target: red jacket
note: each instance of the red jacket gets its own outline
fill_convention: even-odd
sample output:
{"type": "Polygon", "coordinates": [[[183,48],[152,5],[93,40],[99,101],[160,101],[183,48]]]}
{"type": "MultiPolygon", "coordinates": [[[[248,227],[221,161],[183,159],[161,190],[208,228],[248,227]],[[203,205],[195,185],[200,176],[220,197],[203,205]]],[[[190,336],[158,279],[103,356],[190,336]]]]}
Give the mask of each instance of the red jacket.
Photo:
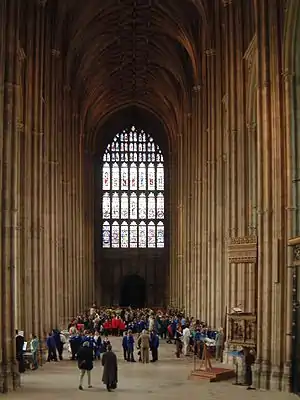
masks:
{"type": "Polygon", "coordinates": [[[118,320],[115,316],[112,320],[112,329],[117,329],[118,327],[118,320]]]}
{"type": "Polygon", "coordinates": [[[112,321],[106,321],[105,323],[104,321],[103,328],[106,330],[111,330],[112,327],[111,322],[112,321]]]}
{"type": "Polygon", "coordinates": [[[126,327],[126,326],[123,320],[120,320],[120,325],[119,323],[120,327],[118,328],[122,331],[125,331],[126,327]]]}

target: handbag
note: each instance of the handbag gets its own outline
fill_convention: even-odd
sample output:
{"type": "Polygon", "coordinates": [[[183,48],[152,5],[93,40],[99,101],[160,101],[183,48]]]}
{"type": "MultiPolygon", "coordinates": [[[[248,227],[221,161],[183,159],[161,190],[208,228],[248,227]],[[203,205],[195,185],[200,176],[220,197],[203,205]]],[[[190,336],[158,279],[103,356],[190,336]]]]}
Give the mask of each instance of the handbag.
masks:
{"type": "Polygon", "coordinates": [[[86,360],[84,360],[82,361],[81,362],[79,365],[79,368],[84,369],[86,364],[86,360]]]}

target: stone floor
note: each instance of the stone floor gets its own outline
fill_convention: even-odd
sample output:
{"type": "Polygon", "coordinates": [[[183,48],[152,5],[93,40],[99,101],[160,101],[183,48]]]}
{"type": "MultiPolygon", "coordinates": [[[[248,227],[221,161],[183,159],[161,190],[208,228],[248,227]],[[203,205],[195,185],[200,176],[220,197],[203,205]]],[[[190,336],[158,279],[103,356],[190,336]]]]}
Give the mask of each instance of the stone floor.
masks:
{"type": "Polygon", "coordinates": [[[188,381],[188,376],[193,367],[193,362],[188,360],[175,358],[173,345],[161,344],[159,356],[160,361],[155,364],[142,365],[138,363],[127,363],[122,360],[121,347],[121,339],[113,339],[112,343],[119,359],[119,382],[118,389],[112,393],[107,392],[101,382],[102,370],[98,361],[92,373],[93,388],[82,392],[78,390],[78,371],[76,362],[66,361],[48,364],[34,372],[28,372],[22,376],[22,388],[18,392],[7,395],[8,400],[19,400],[26,399],[35,400],[43,398],[43,400],[69,399],[99,399],[104,400],[112,398],[126,400],[154,399],[158,400],[177,399],[185,399],[185,395],[195,399],[238,400],[243,396],[243,400],[254,399],[262,400],[269,399],[276,400],[297,399],[294,395],[285,393],[257,391],[248,391],[243,387],[233,386],[231,382],[213,383],[188,381]]]}

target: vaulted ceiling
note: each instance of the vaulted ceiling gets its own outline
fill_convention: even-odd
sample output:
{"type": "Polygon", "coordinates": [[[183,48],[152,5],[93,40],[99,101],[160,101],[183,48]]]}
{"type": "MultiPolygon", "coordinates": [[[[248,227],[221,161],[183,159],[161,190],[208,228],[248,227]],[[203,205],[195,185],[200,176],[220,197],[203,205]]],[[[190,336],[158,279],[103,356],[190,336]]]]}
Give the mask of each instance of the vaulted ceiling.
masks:
{"type": "Polygon", "coordinates": [[[74,90],[78,93],[86,123],[91,127],[95,128],[102,118],[127,105],[137,105],[147,108],[164,121],[177,118],[177,111],[188,93],[197,82],[199,74],[199,56],[201,45],[201,34],[205,20],[206,11],[201,0],[65,0],[58,2],[59,12],[58,33],[64,37],[68,79],[74,90]]]}

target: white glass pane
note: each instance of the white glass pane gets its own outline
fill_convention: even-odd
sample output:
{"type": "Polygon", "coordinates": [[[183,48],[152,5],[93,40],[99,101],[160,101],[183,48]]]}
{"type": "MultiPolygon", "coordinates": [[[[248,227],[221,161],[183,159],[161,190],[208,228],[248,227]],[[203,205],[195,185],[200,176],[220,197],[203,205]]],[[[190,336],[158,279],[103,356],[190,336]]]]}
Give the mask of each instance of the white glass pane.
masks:
{"type": "Polygon", "coordinates": [[[112,190],[118,190],[119,188],[119,168],[117,164],[113,164],[112,173],[112,190]]]}
{"type": "Polygon", "coordinates": [[[136,248],[137,246],[137,224],[134,222],[133,221],[130,225],[130,247],[132,248],[136,248]]]}
{"type": "Polygon", "coordinates": [[[141,219],[145,219],[146,217],[146,198],[144,194],[141,194],[139,198],[139,203],[138,207],[139,213],[139,218],[141,219]]]}
{"type": "Polygon", "coordinates": [[[144,248],[147,246],[146,230],[146,226],[144,222],[141,222],[139,226],[139,247],[144,248]]]}
{"type": "Polygon", "coordinates": [[[155,198],[153,193],[151,193],[148,198],[148,219],[154,219],[155,217],[155,198]]]}
{"type": "Polygon", "coordinates": [[[157,190],[164,190],[164,169],[162,164],[158,164],[157,169],[157,190]]]}
{"type": "Polygon", "coordinates": [[[137,168],[135,164],[131,164],[130,169],[130,189],[132,190],[136,190],[137,188],[137,168]]]}
{"type": "Polygon", "coordinates": [[[164,219],[164,197],[160,192],[157,197],[157,219],[164,219]]]}
{"type": "Polygon", "coordinates": [[[126,222],[123,222],[121,226],[121,247],[123,248],[127,248],[128,246],[128,226],[126,222]]]}
{"type": "Polygon", "coordinates": [[[110,190],[110,167],[108,163],[105,163],[103,166],[103,184],[102,186],[103,190],[110,190]]]}
{"type": "Polygon", "coordinates": [[[149,164],[148,171],[148,190],[154,190],[155,188],[155,169],[153,164],[149,164]]]}
{"type": "Polygon", "coordinates": [[[119,198],[118,194],[115,193],[113,196],[112,201],[112,218],[114,219],[118,219],[120,218],[119,211],[119,198]]]}
{"type": "Polygon", "coordinates": [[[132,193],[130,199],[130,219],[137,219],[137,198],[136,194],[132,193]]]}
{"type": "Polygon", "coordinates": [[[122,164],[121,169],[121,190],[128,190],[128,169],[127,164],[122,164]]]}
{"type": "Polygon", "coordinates": [[[144,164],[141,164],[139,168],[139,190],[146,190],[146,168],[144,164]]]}
{"type": "Polygon", "coordinates": [[[153,222],[150,222],[148,225],[148,247],[150,248],[154,248],[155,246],[156,239],[155,234],[155,226],[153,222]]]}
{"type": "Polygon", "coordinates": [[[119,228],[119,224],[116,222],[114,222],[112,226],[112,247],[117,248],[119,247],[119,234],[120,236],[119,228]]]}
{"type": "Polygon", "coordinates": [[[102,239],[102,243],[104,248],[109,248],[110,246],[110,226],[108,222],[105,222],[103,225],[102,239]]]}
{"type": "Polygon", "coordinates": [[[121,198],[121,218],[124,219],[128,219],[128,198],[127,194],[123,194],[121,198]]]}
{"type": "Polygon", "coordinates": [[[159,222],[157,225],[157,233],[156,231],[157,237],[157,247],[159,248],[163,248],[164,246],[164,226],[162,222],[159,222]]]}
{"type": "Polygon", "coordinates": [[[108,193],[107,193],[105,194],[104,194],[102,202],[102,207],[103,219],[109,219],[110,217],[110,197],[108,193]]]}

